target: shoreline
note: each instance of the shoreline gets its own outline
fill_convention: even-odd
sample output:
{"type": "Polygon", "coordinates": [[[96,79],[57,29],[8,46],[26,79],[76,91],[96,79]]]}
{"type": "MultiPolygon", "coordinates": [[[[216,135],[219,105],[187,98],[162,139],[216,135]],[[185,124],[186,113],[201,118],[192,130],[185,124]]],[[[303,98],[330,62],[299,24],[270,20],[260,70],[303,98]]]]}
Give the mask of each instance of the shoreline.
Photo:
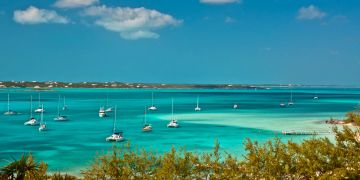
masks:
{"type": "MultiPolygon", "coordinates": [[[[285,131],[293,131],[293,130],[301,132],[312,132],[316,131],[322,134],[331,130],[330,124],[326,124],[324,120],[326,118],[317,118],[313,117],[303,118],[295,118],[273,117],[269,117],[263,116],[259,118],[259,117],[251,114],[241,115],[234,113],[227,114],[227,117],[225,121],[221,121],[218,119],[224,119],[223,114],[204,113],[200,115],[196,114],[186,113],[181,114],[177,114],[176,116],[180,122],[181,121],[193,124],[202,124],[217,125],[233,127],[247,128],[254,129],[258,131],[271,131],[275,134],[280,134],[285,131]],[[271,126],[268,125],[269,122],[273,122],[271,126]]],[[[169,120],[170,116],[168,115],[160,115],[155,117],[161,121],[169,120]]]]}

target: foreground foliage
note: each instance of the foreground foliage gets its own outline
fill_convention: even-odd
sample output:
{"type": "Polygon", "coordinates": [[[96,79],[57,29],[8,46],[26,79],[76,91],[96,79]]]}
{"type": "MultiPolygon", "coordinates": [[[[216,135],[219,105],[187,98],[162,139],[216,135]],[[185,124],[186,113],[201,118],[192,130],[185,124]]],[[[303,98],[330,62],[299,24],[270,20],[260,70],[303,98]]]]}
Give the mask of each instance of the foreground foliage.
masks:
{"type": "Polygon", "coordinates": [[[47,175],[47,171],[48,165],[43,162],[39,162],[41,163],[35,162],[35,161],[31,153],[27,154],[23,154],[19,160],[13,159],[13,162],[10,163],[6,166],[1,168],[0,171],[0,179],[3,180],[9,179],[14,180],[49,180],[47,179],[56,180],[73,180],[78,179],[74,176],[69,175],[65,174],[65,175],[59,173],[55,173],[52,175],[47,175]]]}
{"type": "Polygon", "coordinates": [[[350,112],[346,114],[346,118],[345,121],[347,123],[352,123],[357,126],[360,126],[360,114],[357,112],[350,112]]]}
{"type": "MultiPolygon", "coordinates": [[[[220,153],[220,147],[218,142],[215,143],[215,147],[211,153],[197,154],[188,152],[183,148],[178,150],[174,148],[160,156],[149,151],[135,149],[134,151],[129,144],[119,148],[114,147],[110,153],[105,155],[98,155],[90,167],[82,171],[83,179],[104,179],[108,180],[127,179],[209,179],[360,179],[360,128],[353,130],[345,126],[342,130],[334,129],[336,141],[332,142],[326,138],[314,138],[306,140],[299,144],[290,141],[285,143],[277,139],[261,144],[254,142],[249,139],[245,142],[245,147],[247,152],[241,160],[237,159],[232,155],[225,153],[220,153]]],[[[46,175],[47,166],[44,162],[36,163],[30,153],[29,155],[25,155],[6,166],[1,169],[1,179],[37,179],[72,180],[77,178],[73,176],[58,174],[46,175]]]]}
{"type": "Polygon", "coordinates": [[[19,160],[17,160],[13,159],[13,162],[4,167],[0,169],[0,175],[1,179],[14,179],[18,180],[27,179],[42,179],[46,176],[47,166],[44,162],[39,163],[35,162],[32,155],[30,154],[23,154],[19,160]]]}
{"type": "Polygon", "coordinates": [[[345,127],[342,131],[335,129],[336,140],[334,144],[328,138],[315,138],[308,140],[304,140],[300,145],[290,141],[285,144],[278,139],[262,144],[249,140],[245,143],[247,152],[243,160],[239,160],[227,153],[223,158],[219,152],[219,145],[217,142],[212,153],[207,153],[200,155],[189,152],[183,149],[178,151],[174,148],[169,152],[161,156],[157,156],[150,152],[134,150],[131,150],[129,145],[124,148],[114,148],[111,154],[100,156],[96,158],[92,166],[88,169],[82,172],[85,179],[204,179],[208,178],[213,179],[319,179],[326,179],[330,178],[339,179],[360,179],[360,143],[358,137],[360,131],[345,127]]]}

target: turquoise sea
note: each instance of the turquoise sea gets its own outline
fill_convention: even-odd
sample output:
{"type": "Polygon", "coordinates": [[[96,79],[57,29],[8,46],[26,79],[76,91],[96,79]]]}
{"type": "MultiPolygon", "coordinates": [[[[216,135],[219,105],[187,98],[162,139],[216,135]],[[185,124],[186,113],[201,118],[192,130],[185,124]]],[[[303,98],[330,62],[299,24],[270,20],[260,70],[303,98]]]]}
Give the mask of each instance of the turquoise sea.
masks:
{"type": "MultiPolygon", "coordinates": [[[[105,105],[107,97],[109,105],[118,107],[117,125],[118,129],[123,131],[126,139],[133,145],[160,153],[169,150],[173,146],[186,146],[187,150],[201,153],[211,151],[216,138],[219,142],[222,150],[232,153],[240,158],[245,151],[243,143],[247,137],[262,142],[277,137],[287,140],[291,139],[298,142],[311,136],[286,136],[281,134],[282,131],[296,130],[301,131],[316,131],[324,134],[318,136],[332,136],[328,132],[332,127],[319,122],[331,118],[342,118],[346,112],[353,110],[360,102],[360,89],[352,88],[292,88],[294,105],[290,107],[280,108],[279,104],[288,102],[290,98],[290,88],[278,88],[249,90],[181,89],[54,89],[50,91],[35,91],[31,89],[12,88],[14,89],[0,89],[0,107],[5,112],[7,108],[7,96],[10,92],[10,103],[11,109],[22,114],[10,116],[0,115],[0,166],[7,164],[12,157],[18,157],[25,152],[32,152],[37,160],[43,160],[49,164],[49,170],[53,172],[69,172],[77,174],[83,169],[89,165],[97,153],[103,153],[112,148],[113,143],[106,142],[105,138],[112,134],[113,114],[106,118],[98,118],[99,107],[105,105]],[[24,126],[23,123],[29,118],[30,96],[32,94],[34,107],[38,106],[37,98],[39,92],[41,93],[41,100],[46,110],[44,117],[49,130],[45,132],[39,132],[38,127],[24,126]],[[143,119],[144,106],[151,106],[151,92],[154,92],[154,104],[158,107],[157,111],[148,111],[148,122],[153,124],[153,131],[145,134],[141,131],[143,119]],[[57,115],[58,95],[66,97],[66,103],[69,109],[61,113],[68,116],[69,121],[63,122],[56,122],[52,119],[57,115]],[[181,127],[176,129],[171,129],[166,127],[171,114],[171,98],[174,98],[174,111],[181,127]],[[195,113],[196,99],[199,95],[201,111],[195,113]],[[233,104],[238,104],[239,109],[233,109],[233,104]],[[319,100],[314,100],[313,96],[318,96],[319,100]]],[[[127,142],[118,142],[119,145],[127,142]]],[[[39,119],[38,113],[35,118],[39,119]]]]}

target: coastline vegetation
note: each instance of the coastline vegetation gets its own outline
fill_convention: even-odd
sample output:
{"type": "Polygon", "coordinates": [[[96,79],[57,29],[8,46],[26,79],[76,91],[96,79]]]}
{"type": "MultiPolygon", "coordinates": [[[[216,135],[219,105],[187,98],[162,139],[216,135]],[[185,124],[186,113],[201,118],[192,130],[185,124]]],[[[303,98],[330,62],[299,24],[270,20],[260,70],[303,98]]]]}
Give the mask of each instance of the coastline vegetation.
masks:
{"type": "Polygon", "coordinates": [[[356,126],[360,126],[360,114],[356,112],[350,112],[346,114],[346,119],[343,121],[346,123],[350,123],[356,126]]]}
{"type": "Polygon", "coordinates": [[[32,88],[38,90],[49,90],[53,88],[122,88],[127,89],[136,88],[140,88],[149,89],[147,88],[156,89],[261,89],[265,87],[258,85],[258,86],[238,84],[171,84],[149,83],[137,83],[111,82],[64,82],[48,81],[44,82],[32,81],[4,81],[0,83],[0,88],[32,88]]]}
{"type": "Polygon", "coordinates": [[[161,155],[157,155],[150,151],[134,149],[128,144],[121,147],[114,147],[108,154],[96,156],[91,166],[81,172],[82,176],[78,177],[66,174],[55,173],[51,175],[47,174],[47,164],[44,162],[36,162],[31,154],[25,154],[19,160],[15,160],[0,169],[1,179],[52,179],[57,180],[64,179],[90,179],[174,179],[360,179],[360,128],[350,128],[345,126],[340,130],[334,127],[335,141],[333,142],[326,138],[312,138],[297,144],[291,141],[283,142],[279,139],[274,139],[262,144],[247,139],[244,143],[245,147],[247,153],[240,159],[230,154],[220,152],[220,144],[216,141],[213,151],[209,153],[198,154],[186,151],[184,148],[178,149],[173,148],[168,152],[161,155]]]}
{"type": "Polygon", "coordinates": [[[326,120],[325,123],[328,124],[343,124],[347,125],[360,126],[360,117],[359,110],[355,110],[357,111],[348,112],[346,115],[345,119],[341,120],[336,120],[331,118],[330,120],[326,120]]]}

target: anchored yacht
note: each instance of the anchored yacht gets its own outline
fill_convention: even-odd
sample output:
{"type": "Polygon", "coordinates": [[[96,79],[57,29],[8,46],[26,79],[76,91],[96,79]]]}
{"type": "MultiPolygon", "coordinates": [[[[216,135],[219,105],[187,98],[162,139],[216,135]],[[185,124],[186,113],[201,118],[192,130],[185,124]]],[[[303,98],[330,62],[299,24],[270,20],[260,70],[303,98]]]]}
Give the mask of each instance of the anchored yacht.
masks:
{"type": "Polygon", "coordinates": [[[197,111],[201,111],[201,108],[199,106],[199,95],[197,98],[197,105],[194,110],[197,111]]]}
{"type": "Polygon", "coordinates": [[[172,98],[172,113],[171,120],[167,125],[168,128],[178,128],[179,126],[178,122],[177,121],[174,117],[174,107],[173,103],[174,105],[173,100],[172,98]]]}
{"type": "Polygon", "coordinates": [[[5,114],[3,115],[15,115],[18,113],[10,109],[10,95],[8,92],[8,98],[7,107],[7,111],[3,113],[5,114]]]}
{"type": "Polygon", "coordinates": [[[146,109],[145,107],[144,114],[144,124],[142,130],[144,132],[148,132],[152,131],[152,125],[147,123],[146,109]]]}
{"type": "MultiPolygon", "coordinates": [[[[39,131],[45,131],[47,128],[46,123],[44,123],[43,116],[43,110],[41,113],[41,117],[39,131]]],[[[40,107],[43,108],[43,106],[40,107]]]]}
{"type": "Polygon", "coordinates": [[[153,111],[157,110],[157,108],[154,104],[154,92],[152,92],[152,104],[148,109],[148,110],[152,110],[153,111]]]}
{"type": "Polygon", "coordinates": [[[100,107],[99,112],[99,117],[102,117],[100,118],[104,117],[108,116],[106,114],[106,112],[104,108],[105,107],[100,107]]]}
{"type": "Polygon", "coordinates": [[[28,125],[33,126],[38,125],[38,123],[36,119],[34,118],[32,112],[33,114],[32,107],[32,96],[30,96],[30,116],[28,120],[28,121],[25,122],[24,125],[28,125]]]}
{"type": "Polygon", "coordinates": [[[116,115],[117,111],[117,107],[115,105],[115,113],[114,117],[113,130],[113,134],[105,139],[107,140],[105,141],[113,141],[115,142],[124,141],[123,133],[118,131],[117,133],[116,128],[116,123],[117,113],[116,115]]]}

